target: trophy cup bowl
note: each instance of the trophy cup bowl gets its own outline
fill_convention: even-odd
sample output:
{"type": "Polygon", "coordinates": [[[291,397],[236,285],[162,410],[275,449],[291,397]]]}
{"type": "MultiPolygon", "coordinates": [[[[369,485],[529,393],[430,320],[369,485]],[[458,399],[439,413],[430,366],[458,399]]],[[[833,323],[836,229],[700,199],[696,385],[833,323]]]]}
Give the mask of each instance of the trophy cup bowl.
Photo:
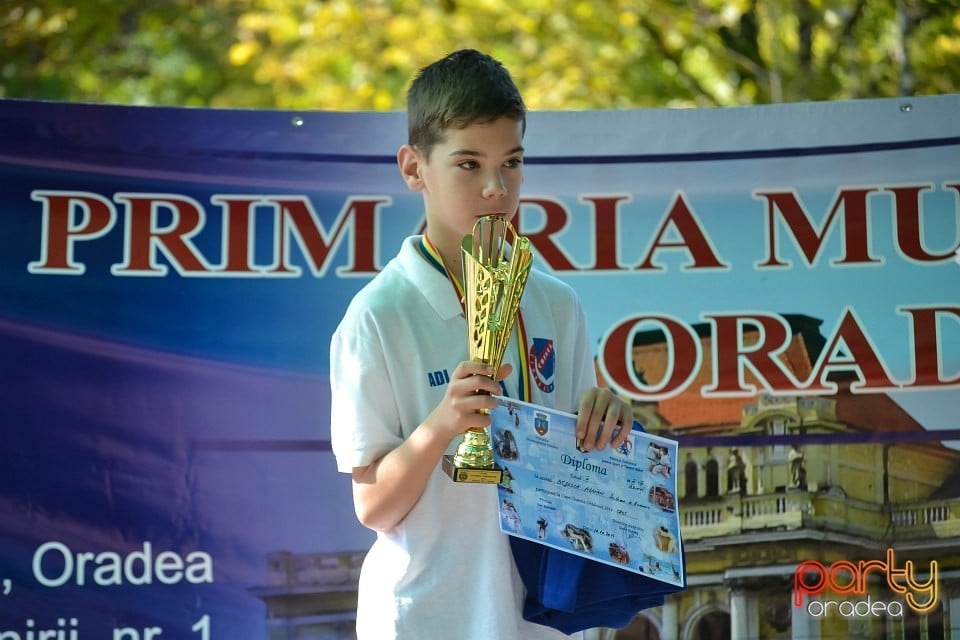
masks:
{"type": "MultiPolygon", "coordinates": [[[[495,216],[487,216],[476,221],[472,233],[463,237],[462,242],[464,304],[466,319],[469,356],[472,361],[491,365],[495,373],[500,366],[515,325],[521,298],[532,266],[533,256],[528,239],[520,236],[506,219],[495,216]]],[[[500,483],[502,472],[495,463],[491,438],[486,428],[466,430],[455,454],[445,456],[443,462],[444,469],[455,482],[500,483]]]]}

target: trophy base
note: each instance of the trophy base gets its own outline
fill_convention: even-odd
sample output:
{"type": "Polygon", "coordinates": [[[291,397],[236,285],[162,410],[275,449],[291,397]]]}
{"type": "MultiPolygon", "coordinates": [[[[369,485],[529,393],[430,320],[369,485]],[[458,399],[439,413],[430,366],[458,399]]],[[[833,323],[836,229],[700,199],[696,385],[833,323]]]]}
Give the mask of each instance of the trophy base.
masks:
{"type": "Polygon", "coordinates": [[[465,483],[498,484],[501,482],[503,473],[501,469],[495,465],[491,468],[479,468],[457,467],[454,461],[455,455],[444,455],[442,462],[442,467],[444,471],[454,482],[465,483]]]}

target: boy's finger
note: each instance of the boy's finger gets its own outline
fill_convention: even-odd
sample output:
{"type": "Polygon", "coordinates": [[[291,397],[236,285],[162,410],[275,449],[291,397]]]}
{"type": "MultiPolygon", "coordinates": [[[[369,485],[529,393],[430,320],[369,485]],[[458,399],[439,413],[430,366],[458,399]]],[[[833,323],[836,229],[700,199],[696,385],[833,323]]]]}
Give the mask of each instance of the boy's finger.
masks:
{"type": "Polygon", "coordinates": [[[595,448],[602,428],[602,415],[594,410],[597,408],[593,407],[588,410],[578,414],[577,443],[578,447],[585,451],[590,451],[595,448]]]}
{"type": "Polygon", "coordinates": [[[631,415],[631,419],[626,419],[622,420],[620,425],[619,425],[614,437],[611,441],[611,447],[618,448],[626,441],[633,428],[633,421],[631,415]]]}
{"type": "Polygon", "coordinates": [[[612,424],[617,427],[610,430],[610,442],[612,446],[619,446],[627,437],[632,427],[633,421],[633,413],[630,405],[616,398],[612,402],[607,414],[612,414],[610,419],[615,420],[612,424]]]}
{"type": "Polygon", "coordinates": [[[465,378],[472,376],[483,376],[490,377],[494,375],[493,367],[486,363],[470,361],[464,361],[459,364],[455,370],[455,375],[465,378]]]}

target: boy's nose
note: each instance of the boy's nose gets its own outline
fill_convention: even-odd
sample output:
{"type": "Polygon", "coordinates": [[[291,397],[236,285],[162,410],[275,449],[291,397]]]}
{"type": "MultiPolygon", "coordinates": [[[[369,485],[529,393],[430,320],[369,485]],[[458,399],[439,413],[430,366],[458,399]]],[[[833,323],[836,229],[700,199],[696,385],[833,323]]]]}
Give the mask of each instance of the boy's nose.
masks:
{"type": "Polygon", "coordinates": [[[504,197],[507,193],[507,189],[506,184],[499,172],[490,177],[484,188],[484,197],[504,197]]]}

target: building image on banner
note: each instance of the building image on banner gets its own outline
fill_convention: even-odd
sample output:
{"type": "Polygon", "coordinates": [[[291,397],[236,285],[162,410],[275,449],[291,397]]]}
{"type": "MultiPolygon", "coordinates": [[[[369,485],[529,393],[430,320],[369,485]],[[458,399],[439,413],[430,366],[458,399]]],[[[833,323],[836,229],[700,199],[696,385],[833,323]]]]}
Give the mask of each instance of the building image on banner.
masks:
{"type": "MultiPolygon", "coordinates": [[[[743,638],[949,638],[960,617],[960,501],[959,452],[927,437],[922,425],[884,394],[855,395],[848,392],[851,376],[836,375],[838,391],[834,396],[812,397],[759,394],[751,398],[705,399],[692,392],[659,402],[635,403],[635,410],[648,431],[680,440],[680,506],[690,585],[686,593],[669,597],[663,606],[640,613],[624,630],[600,629],[589,632],[597,640],[709,640],[743,638]],[[733,438],[744,444],[721,446],[722,438],[733,438]],[[791,439],[809,444],[763,444],[791,439]],[[869,563],[868,576],[858,574],[861,563],[869,563]]],[[[361,550],[351,553],[297,556],[282,552],[269,557],[269,583],[254,590],[268,605],[271,640],[320,637],[350,639],[361,550]]],[[[803,377],[825,343],[816,318],[787,314],[793,334],[784,364],[803,377]]],[[[631,348],[634,365],[649,384],[657,384],[667,367],[668,352],[662,331],[637,332],[631,348]]],[[[711,339],[706,326],[697,326],[705,343],[711,339]]],[[[705,363],[697,379],[709,378],[709,363],[705,363]]],[[[747,332],[745,342],[757,340],[747,332]]]]}

